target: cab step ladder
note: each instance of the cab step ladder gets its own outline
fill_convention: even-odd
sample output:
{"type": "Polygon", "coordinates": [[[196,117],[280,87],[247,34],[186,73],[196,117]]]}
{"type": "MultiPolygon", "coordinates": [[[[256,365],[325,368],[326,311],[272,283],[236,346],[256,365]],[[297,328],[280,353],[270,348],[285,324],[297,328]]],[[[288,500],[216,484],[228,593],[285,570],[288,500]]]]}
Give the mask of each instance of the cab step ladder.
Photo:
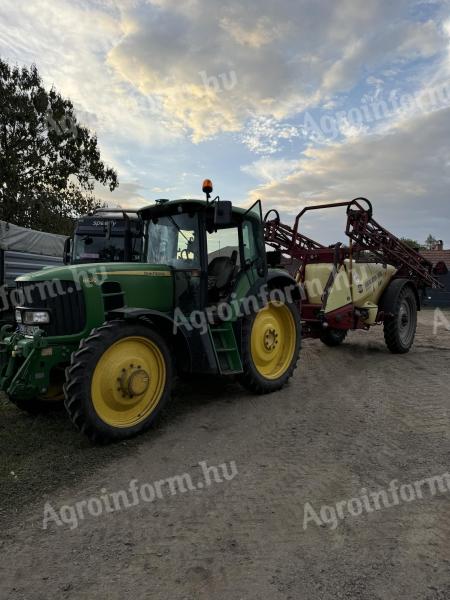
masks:
{"type": "Polygon", "coordinates": [[[243,372],[242,364],[233,329],[232,323],[228,321],[215,324],[209,324],[209,332],[216,358],[220,374],[223,375],[238,374],[243,372]]]}

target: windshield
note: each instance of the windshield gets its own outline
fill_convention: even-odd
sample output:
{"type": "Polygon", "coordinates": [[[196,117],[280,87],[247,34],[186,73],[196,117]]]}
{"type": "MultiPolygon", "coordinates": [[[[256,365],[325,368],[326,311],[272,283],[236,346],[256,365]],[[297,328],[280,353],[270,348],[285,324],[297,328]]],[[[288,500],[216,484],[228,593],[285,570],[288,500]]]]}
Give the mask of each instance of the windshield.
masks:
{"type": "Polygon", "coordinates": [[[200,262],[198,222],[198,214],[191,215],[183,213],[179,215],[167,216],[147,222],[147,247],[146,254],[148,263],[169,265],[179,269],[183,269],[200,268],[200,262]]]}
{"type": "Polygon", "coordinates": [[[76,234],[74,237],[73,260],[76,262],[123,262],[126,260],[139,261],[141,256],[141,240],[138,238],[132,238],[132,254],[129,258],[125,256],[125,240],[124,236],[116,237],[112,236],[108,240],[106,236],[85,235],[76,234]]]}

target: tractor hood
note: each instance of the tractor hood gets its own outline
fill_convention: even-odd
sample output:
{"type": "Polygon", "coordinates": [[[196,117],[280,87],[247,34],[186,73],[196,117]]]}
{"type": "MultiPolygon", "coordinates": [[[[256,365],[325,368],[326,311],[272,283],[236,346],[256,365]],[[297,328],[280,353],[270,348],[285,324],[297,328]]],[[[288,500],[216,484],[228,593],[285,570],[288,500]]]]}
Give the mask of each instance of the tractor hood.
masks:
{"type": "MultiPolygon", "coordinates": [[[[28,287],[28,297],[24,291],[26,300],[24,306],[43,309],[50,309],[55,313],[80,315],[80,322],[72,333],[82,333],[82,325],[88,331],[104,321],[107,313],[118,308],[131,307],[154,310],[166,313],[173,311],[175,279],[171,267],[158,264],[132,263],[93,263],[91,264],[64,266],[46,269],[25,275],[16,279],[17,285],[24,290],[28,287]]],[[[63,320],[57,323],[53,320],[48,335],[59,335],[67,333],[67,325],[63,320]]]]}
{"type": "Polygon", "coordinates": [[[99,283],[109,279],[115,280],[132,277],[172,277],[172,271],[170,266],[131,262],[129,263],[91,263],[68,266],[50,267],[21,276],[15,280],[19,282],[35,282],[53,280],[65,280],[82,281],[84,278],[91,279],[95,278],[99,283]]]}

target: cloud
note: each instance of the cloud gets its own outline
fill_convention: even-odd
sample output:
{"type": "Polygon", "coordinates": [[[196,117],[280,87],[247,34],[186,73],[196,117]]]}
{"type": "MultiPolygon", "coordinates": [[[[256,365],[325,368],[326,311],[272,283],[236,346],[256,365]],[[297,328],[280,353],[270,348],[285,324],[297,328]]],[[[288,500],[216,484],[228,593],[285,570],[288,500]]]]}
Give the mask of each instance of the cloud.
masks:
{"type": "Polygon", "coordinates": [[[197,142],[224,132],[235,132],[243,129],[248,121],[256,116],[283,120],[340,92],[350,89],[367,70],[404,61],[430,57],[444,48],[444,40],[437,25],[431,21],[423,23],[410,21],[407,16],[411,4],[403,0],[393,3],[387,0],[371,3],[360,0],[343,0],[339,3],[280,0],[276,2],[265,0],[255,3],[230,0],[225,4],[216,0],[192,0],[188,4],[169,0],[154,0],[122,11],[124,35],[108,54],[108,65],[143,94],[157,98],[174,126],[187,133],[197,142]]]}
{"type": "Polygon", "coordinates": [[[289,26],[286,24],[283,26],[273,22],[268,17],[264,16],[258,18],[255,24],[249,26],[245,26],[239,21],[224,17],[220,20],[220,25],[238,44],[252,48],[259,48],[281,38],[285,34],[289,31],[289,26]]]}
{"type": "MultiPolygon", "coordinates": [[[[264,183],[251,192],[251,199],[261,198],[269,209],[275,205],[291,215],[298,213],[302,205],[347,200],[357,196],[365,196],[373,201],[376,219],[389,228],[393,224],[397,234],[422,239],[430,232],[450,245],[450,212],[449,208],[450,170],[450,107],[392,125],[391,130],[381,135],[375,134],[320,148],[308,148],[295,166],[290,165],[291,173],[286,177],[264,183]]],[[[271,164],[271,172],[276,171],[276,165],[271,164]]]]}
{"type": "Polygon", "coordinates": [[[258,154],[266,155],[270,155],[280,151],[282,141],[288,141],[300,137],[300,130],[296,127],[279,121],[272,117],[259,116],[251,119],[241,137],[241,141],[252,151],[258,154]]]}
{"type": "Polygon", "coordinates": [[[152,200],[147,199],[142,193],[144,189],[142,185],[132,182],[122,182],[112,193],[101,185],[95,186],[95,193],[97,198],[108,206],[110,207],[131,208],[140,208],[152,203],[152,200]]]}
{"type": "Polygon", "coordinates": [[[107,53],[128,33],[132,33],[123,22],[115,2],[106,0],[99,2],[74,2],[67,0],[36,0],[32,2],[18,3],[11,0],[4,0],[0,7],[0,54],[25,65],[35,63],[47,86],[53,85],[64,95],[72,100],[82,122],[99,133],[102,138],[113,136],[116,143],[120,140],[133,140],[137,143],[145,143],[151,140],[153,144],[166,143],[176,135],[155,99],[144,96],[106,64],[107,53]]]}
{"type": "Polygon", "coordinates": [[[252,164],[241,167],[241,171],[257,179],[267,182],[276,182],[287,176],[296,170],[298,164],[297,160],[263,158],[259,160],[252,163],[252,164]]]}
{"type": "Polygon", "coordinates": [[[100,190],[101,198],[118,203],[146,203],[146,193],[166,195],[175,188],[180,195],[186,194],[194,173],[213,172],[219,159],[221,173],[225,168],[234,194],[243,197],[244,177],[254,177],[261,183],[252,196],[260,195],[292,212],[305,200],[346,198],[363,193],[372,196],[386,221],[420,232],[423,222],[439,238],[443,222],[448,227],[446,192],[448,185],[448,126],[443,102],[433,107],[425,97],[425,109],[418,105],[360,124],[350,118],[349,109],[359,109],[362,101],[383,101],[394,83],[400,94],[432,89],[450,80],[450,23],[447,3],[424,0],[380,0],[372,3],[365,0],[277,0],[226,0],[47,0],[28,2],[3,1],[0,6],[0,55],[20,64],[36,63],[47,85],[52,85],[73,100],[81,121],[97,132],[104,161],[118,169],[121,187],[113,194],[100,190]],[[325,110],[329,118],[343,110],[338,135],[324,141],[305,129],[301,122],[308,113],[320,122],[325,110]],[[239,161],[250,152],[264,158],[245,166],[239,161]],[[291,160],[293,150],[305,150],[299,160],[291,160]],[[179,170],[191,172],[190,178],[180,177],[179,170]],[[198,146],[191,145],[210,139],[214,141],[198,146]],[[240,168],[241,178],[233,176],[240,168]]]}
{"type": "MultiPolygon", "coordinates": [[[[322,88],[331,93],[350,90],[360,78],[365,69],[373,70],[382,66],[414,60],[429,58],[445,48],[445,37],[437,23],[430,21],[423,23],[410,23],[405,20],[398,22],[393,26],[386,18],[386,21],[380,20],[379,25],[383,24],[383,29],[377,30],[366,36],[360,36],[358,31],[353,31],[343,48],[341,57],[336,60],[324,74],[322,81],[322,88]]],[[[388,10],[387,16],[395,16],[388,10]]]]}
{"type": "MultiPolygon", "coordinates": [[[[259,142],[253,143],[254,119],[264,118],[282,121],[309,107],[331,101],[332,95],[350,89],[369,69],[432,56],[445,48],[445,38],[434,21],[414,22],[407,16],[411,3],[405,0],[368,3],[363,0],[350,0],[314,2],[310,0],[261,0],[257,3],[230,0],[225,4],[218,0],[77,0],[36,0],[26,3],[5,0],[0,8],[0,50],[22,62],[36,62],[47,83],[52,83],[73,99],[79,113],[101,134],[142,144],[165,145],[187,136],[198,142],[222,133],[248,131],[243,141],[255,152],[261,151],[259,142]]],[[[271,138],[262,150],[270,153],[271,138]]]]}

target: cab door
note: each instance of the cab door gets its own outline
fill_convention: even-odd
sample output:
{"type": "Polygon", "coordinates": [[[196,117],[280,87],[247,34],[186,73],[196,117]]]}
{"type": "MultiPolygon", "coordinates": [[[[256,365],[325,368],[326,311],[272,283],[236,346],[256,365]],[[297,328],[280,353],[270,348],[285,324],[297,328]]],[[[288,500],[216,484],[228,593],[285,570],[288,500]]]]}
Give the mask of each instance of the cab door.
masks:
{"type": "Polygon", "coordinates": [[[261,201],[257,200],[245,213],[241,229],[242,237],[243,271],[251,286],[261,279],[267,280],[267,265],[265,247],[261,201]]]}

